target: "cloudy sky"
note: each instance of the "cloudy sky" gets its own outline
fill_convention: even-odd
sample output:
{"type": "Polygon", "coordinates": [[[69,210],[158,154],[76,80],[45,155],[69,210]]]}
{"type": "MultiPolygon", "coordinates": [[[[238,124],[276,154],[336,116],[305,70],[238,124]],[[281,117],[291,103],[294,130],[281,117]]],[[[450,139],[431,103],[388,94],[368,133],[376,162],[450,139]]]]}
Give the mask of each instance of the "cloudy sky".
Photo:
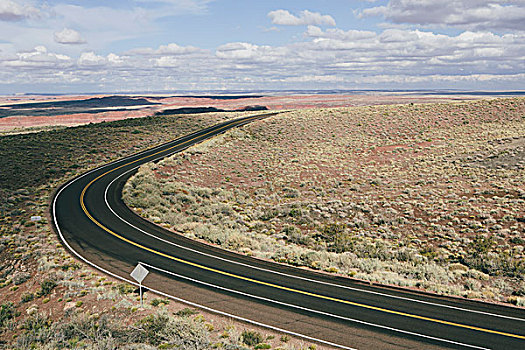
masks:
{"type": "Polygon", "coordinates": [[[7,94],[22,92],[131,92],[136,91],[300,89],[428,89],[525,90],[525,0],[236,0],[46,0],[0,0],[0,93],[7,94]]]}

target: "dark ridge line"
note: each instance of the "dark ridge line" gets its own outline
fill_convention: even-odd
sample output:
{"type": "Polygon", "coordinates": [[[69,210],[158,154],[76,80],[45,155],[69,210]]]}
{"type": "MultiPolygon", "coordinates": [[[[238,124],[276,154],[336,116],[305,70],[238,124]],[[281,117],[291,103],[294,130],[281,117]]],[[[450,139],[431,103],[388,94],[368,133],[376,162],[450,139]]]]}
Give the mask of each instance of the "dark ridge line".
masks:
{"type": "Polygon", "coordinates": [[[157,99],[159,100],[171,98],[189,98],[202,99],[223,100],[231,100],[244,99],[261,98],[266,96],[260,95],[205,95],[174,95],[172,96],[152,97],[146,96],[150,99],[157,99]]]}
{"type": "Polygon", "coordinates": [[[155,116],[173,115],[188,114],[208,113],[219,112],[235,112],[258,111],[263,111],[269,109],[265,106],[247,106],[240,109],[232,110],[228,110],[220,109],[213,107],[185,107],[174,109],[168,109],[161,111],[155,113],[155,116]]]}
{"type": "Polygon", "coordinates": [[[5,105],[1,105],[0,107],[7,108],[10,110],[15,110],[31,108],[87,108],[127,106],[150,105],[159,105],[160,103],[150,101],[142,97],[137,98],[115,95],[117,96],[107,96],[99,98],[98,97],[86,99],[65,101],[32,102],[19,104],[5,105]]]}

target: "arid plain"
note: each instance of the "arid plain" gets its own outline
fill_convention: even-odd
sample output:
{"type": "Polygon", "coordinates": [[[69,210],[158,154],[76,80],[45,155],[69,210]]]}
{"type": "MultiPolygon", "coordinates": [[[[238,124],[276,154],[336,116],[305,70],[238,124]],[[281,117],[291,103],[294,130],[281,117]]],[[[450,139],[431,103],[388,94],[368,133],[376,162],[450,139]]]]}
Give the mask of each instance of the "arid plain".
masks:
{"type": "MultiPolygon", "coordinates": [[[[470,96],[417,96],[395,95],[367,96],[277,96],[227,100],[179,97],[164,100],[162,105],[137,110],[54,116],[26,116],[2,118],[0,193],[2,219],[0,249],[1,334],[6,348],[108,346],[156,346],[190,339],[197,346],[255,346],[268,343],[272,348],[299,349],[317,346],[287,336],[252,327],[146,293],[146,309],[139,309],[135,289],[78,262],[63,248],[50,225],[48,210],[50,197],[61,183],[95,166],[247,112],[145,117],[165,108],[208,106],[232,110],[256,104],[284,113],[239,129],[233,130],[157,164],[144,165],[125,187],[124,199],[140,215],[178,233],[245,254],[367,281],[523,307],[525,303],[524,261],[525,227],[525,99],[470,96]],[[182,331],[174,335],[160,325],[175,325],[182,331]],[[29,218],[38,214],[44,219],[36,224],[29,218]],[[161,337],[150,336],[155,329],[161,337]]],[[[5,103],[22,103],[11,98],[5,103]]]]}

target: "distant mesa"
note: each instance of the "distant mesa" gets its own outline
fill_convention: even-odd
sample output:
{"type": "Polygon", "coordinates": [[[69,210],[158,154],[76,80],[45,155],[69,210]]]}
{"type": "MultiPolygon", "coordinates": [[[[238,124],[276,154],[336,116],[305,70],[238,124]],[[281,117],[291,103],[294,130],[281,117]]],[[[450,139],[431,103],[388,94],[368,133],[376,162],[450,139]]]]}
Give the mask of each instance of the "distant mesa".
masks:
{"type": "MultiPolygon", "coordinates": [[[[138,97],[120,96],[117,95],[113,96],[97,97],[86,99],[25,103],[5,105],[0,105],[0,118],[15,116],[48,116],[67,115],[83,113],[94,114],[105,112],[114,112],[125,111],[129,109],[152,106],[163,105],[159,102],[152,102],[149,100],[155,100],[160,101],[170,97],[138,97]]],[[[267,107],[255,105],[233,110],[226,110],[213,107],[185,107],[174,109],[167,109],[156,113],[156,115],[193,114],[197,113],[226,112],[258,111],[267,110],[267,107]]],[[[222,96],[180,96],[190,98],[202,98],[220,100],[231,100],[251,98],[258,98],[264,96],[244,95],[226,95],[222,96]]]]}
{"type": "Polygon", "coordinates": [[[240,109],[230,110],[219,109],[214,107],[185,107],[174,109],[168,109],[161,111],[155,113],[156,116],[169,115],[194,114],[204,113],[223,112],[238,112],[255,111],[259,111],[268,110],[267,106],[259,106],[247,106],[240,109]]]}
{"type": "Polygon", "coordinates": [[[165,97],[167,96],[159,97],[148,97],[151,99],[158,99],[179,98],[186,98],[201,99],[224,100],[250,99],[266,97],[262,95],[181,95],[179,96],[173,96],[165,97]]]}
{"type": "Polygon", "coordinates": [[[93,108],[114,107],[118,106],[121,107],[128,106],[151,105],[157,105],[161,103],[152,102],[142,97],[134,98],[136,97],[116,96],[108,96],[99,98],[98,97],[79,100],[59,101],[41,102],[37,102],[9,105],[4,105],[0,107],[7,107],[12,110],[16,109],[39,108],[93,108]]]}
{"type": "Polygon", "coordinates": [[[152,106],[161,104],[162,103],[153,102],[141,97],[113,96],[99,97],[86,99],[62,101],[38,102],[25,103],[0,106],[0,118],[12,116],[46,116],[65,115],[81,113],[98,113],[112,111],[123,111],[130,107],[141,106],[152,106]]]}

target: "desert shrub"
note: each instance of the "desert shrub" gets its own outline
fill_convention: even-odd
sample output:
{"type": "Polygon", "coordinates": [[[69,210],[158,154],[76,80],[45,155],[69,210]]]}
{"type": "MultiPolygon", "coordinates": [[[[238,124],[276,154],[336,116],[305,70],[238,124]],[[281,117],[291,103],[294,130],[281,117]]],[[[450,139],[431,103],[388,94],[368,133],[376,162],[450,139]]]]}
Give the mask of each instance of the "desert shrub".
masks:
{"type": "Polygon", "coordinates": [[[31,275],[28,273],[18,273],[13,277],[13,281],[15,285],[19,285],[25,282],[31,278],[31,275]]]}
{"type": "Polygon", "coordinates": [[[137,322],[136,326],[137,326],[139,341],[149,343],[154,345],[158,345],[165,340],[162,334],[169,322],[169,317],[163,314],[161,315],[150,315],[137,322]]]}
{"type": "Polygon", "coordinates": [[[19,314],[16,310],[16,308],[12,302],[5,302],[7,303],[2,303],[0,306],[0,328],[4,328],[7,325],[8,321],[19,315],[19,314]]]}
{"type": "Polygon", "coordinates": [[[22,325],[22,329],[26,330],[26,332],[35,332],[48,328],[52,325],[52,322],[48,315],[47,315],[43,313],[36,313],[35,315],[25,319],[22,325]]]}
{"type": "Polygon", "coordinates": [[[193,309],[187,308],[183,308],[185,309],[180,310],[175,313],[176,316],[184,317],[188,317],[194,315],[198,313],[199,312],[193,309]]]}
{"type": "Polygon", "coordinates": [[[295,226],[291,225],[288,225],[284,227],[282,231],[286,236],[287,241],[288,241],[295,244],[306,245],[310,245],[311,241],[310,237],[295,226]]]}
{"type": "Polygon", "coordinates": [[[486,237],[478,234],[469,245],[469,253],[462,259],[462,263],[472,268],[493,276],[496,275],[503,275],[511,277],[516,277],[523,279],[525,271],[525,261],[522,259],[516,259],[508,252],[501,252],[497,253],[491,251],[495,243],[493,236],[486,237]]]}
{"type": "Polygon", "coordinates": [[[119,293],[124,295],[129,294],[134,292],[136,288],[132,285],[125,283],[121,283],[116,286],[113,286],[112,289],[114,289],[118,290],[119,293]]]}
{"type": "Polygon", "coordinates": [[[417,261],[417,255],[418,255],[416,250],[411,248],[410,248],[405,247],[401,248],[397,251],[395,256],[398,261],[417,261]]]}
{"type": "Polygon", "coordinates": [[[39,313],[24,320],[22,327],[24,331],[17,339],[17,344],[20,349],[49,348],[57,349],[64,348],[76,348],[76,345],[83,343],[96,344],[98,349],[112,349],[117,347],[115,337],[120,336],[120,342],[127,342],[126,332],[118,330],[118,326],[114,323],[110,322],[106,315],[99,317],[95,317],[84,314],[71,314],[60,322],[52,322],[48,315],[39,313]],[[38,347],[39,343],[42,347],[38,347]]]}
{"type": "Polygon", "coordinates": [[[169,300],[156,298],[149,303],[153,306],[156,307],[160,305],[160,304],[164,304],[165,305],[169,304],[169,300]]]}
{"type": "Polygon", "coordinates": [[[252,248],[255,249],[260,245],[257,241],[241,233],[236,232],[233,229],[226,239],[224,246],[228,248],[236,250],[248,249],[252,248]]]}
{"type": "Polygon", "coordinates": [[[58,265],[54,263],[55,262],[49,260],[47,256],[43,256],[38,262],[38,271],[41,272],[45,272],[50,270],[58,266],[58,265]]]}
{"type": "Polygon", "coordinates": [[[443,283],[445,284],[451,281],[453,277],[450,271],[441,266],[434,263],[429,263],[425,264],[419,264],[413,267],[410,275],[414,278],[418,280],[436,282],[443,283]]]}
{"type": "Polygon", "coordinates": [[[268,221],[278,216],[279,216],[280,213],[278,209],[274,207],[270,208],[269,208],[264,211],[259,218],[262,221],[268,221]]]}
{"type": "Polygon", "coordinates": [[[41,282],[41,287],[37,294],[38,297],[43,296],[49,295],[53,289],[57,286],[57,282],[53,279],[46,279],[41,282]]]}
{"type": "Polygon", "coordinates": [[[60,336],[53,328],[53,324],[48,315],[42,313],[38,313],[24,320],[21,326],[24,332],[15,339],[19,349],[36,349],[38,344],[53,344],[56,338],[60,336]]]}
{"type": "Polygon", "coordinates": [[[263,336],[258,332],[251,330],[244,330],[241,335],[242,341],[245,345],[252,346],[254,346],[260,343],[264,340],[263,336]]]}
{"type": "Polygon", "coordinates": [[[284,197],[287,198],[296,198],[300,196],[300,193],[297,189],[284,187],[282,191],[284,192],[284,197]]]}
{"type": "Polygon", "coordinates": [[[35,296],[33,293],[27,293],[21,296],[21,302],[24,303],[34,300],[35,296]]]}
{"type": "Polygon", "coordinates": [[[485,256],[491,249],[494,244],[494,239],[492,236],[486,237],[482,235],[477,235],[469,245],[470,251],[473,258],[481,258],[485,256]]]}
{"type": "Polygon", "coordinates": [[[327,247],[329,251],[333,251],[339,253],[351,250],[353,246],[353,241],[349,234],[346,230],[346,225],[339,223],[331,223],[323,226],[319,231],[320,232],[319,237],[328,243],[327,247]]]}
{"type": "Polygon", "coordinates": [[[188,318],[173,318],[165,314],[148,315],[138,322],[130,333],[131,337],[137,341],[157,346],[161,344],[171,345],[176,348],[183,349],[202,349],[210,347],[209,335],[209,331],[205,323],[199,320],[195,320],[188,318]]]}
{"type": "Polygon", "coordinates": [[[518,287],[512,294],[516,296],[524,297],[525,295],[525,281],[522,281],[518,287]]]}

